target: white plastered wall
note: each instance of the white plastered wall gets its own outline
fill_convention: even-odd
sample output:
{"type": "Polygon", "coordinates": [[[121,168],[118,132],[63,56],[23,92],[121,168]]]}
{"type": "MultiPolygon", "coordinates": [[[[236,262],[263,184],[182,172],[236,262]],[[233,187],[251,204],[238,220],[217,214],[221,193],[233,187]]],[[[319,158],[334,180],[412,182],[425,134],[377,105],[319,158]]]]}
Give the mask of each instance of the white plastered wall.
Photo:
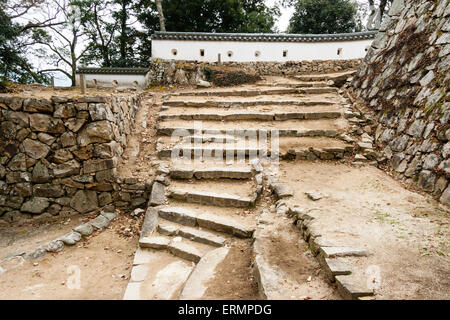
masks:
{"type": "MultiPolygon", "coordinates": [[[[85,74],[86,83],[87,87],[96,87],[94,86],[103,87],[135,87],[142,88],[146,87],[147,83],[146,76],[137,74],[136,75],[112,74],[85,74]]],[[[76,76],[78,86],[80,83],[80,76],[78,73],[76,76]]]]}
{"type": "Polygon", "coordinates": [[[365,57],[368,48],[374,39],[367,40],[329,42],[267,42],[211,41],[167,40],[152,40],[152,58],[210,62],[217,62],[219,53],[223,62],[231,61],[236,62],[253,62],[257,61],[266,62],[272,62],[326,60],[336,60],[357,59],[365,57]],[[204,50],[204,56],[201,55],[201,50],[204,50]],[[282,56],[284,51],[286,51],[286,56],[282,56]],[[173,54],[173,50],[176,50],[176,55],[173,54]],[[259,57],[254,53],[259,52],[259,57]],[[230,58],[229,52],[232,53],[230,58]]]}

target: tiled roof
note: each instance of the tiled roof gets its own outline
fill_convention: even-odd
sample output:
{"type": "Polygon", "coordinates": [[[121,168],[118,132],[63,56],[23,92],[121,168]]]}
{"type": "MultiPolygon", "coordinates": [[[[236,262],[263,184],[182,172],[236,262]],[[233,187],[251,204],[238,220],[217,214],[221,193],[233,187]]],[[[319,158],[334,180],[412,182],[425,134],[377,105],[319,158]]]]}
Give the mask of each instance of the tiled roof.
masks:
{"type": "Polygon", "coordinates": [[[77,74],[118,74],[129,75],[127,74],[134,75],[145,75],[150,70],[147,68],[80,68],[77,70],[77,74]]]}
{"type": "Polygon", "coordinates": [[[155,32],[152,36],[152,40],[183,40],[206,41],[243,41],[258,42],[262,41],[267,42],[319,42],[342,41],[350,41],[357,40],[374,39],[378,31],[371,31],[367,32],[350,33],[338,34],[261,34],[233,33],[202,33],[180,32],[155,32]]]}

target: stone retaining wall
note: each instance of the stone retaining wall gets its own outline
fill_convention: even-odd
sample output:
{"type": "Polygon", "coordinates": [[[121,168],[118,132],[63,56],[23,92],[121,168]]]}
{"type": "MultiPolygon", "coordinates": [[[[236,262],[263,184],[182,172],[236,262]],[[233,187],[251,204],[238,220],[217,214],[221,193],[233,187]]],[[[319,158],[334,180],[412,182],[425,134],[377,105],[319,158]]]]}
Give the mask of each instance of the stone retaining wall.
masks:
{"type": "Polygon", "coordinates": [[[151,84],[197,84],[199,80],[205,80],[203,69],[210,67],[216,67],[242,69],[246,72],[259,75],[289,75],[312,74],[340,72],[358,68],[361,63],[362,59],[348,60],[308,61],[291,61],[282,63],[276,62],[257,62],[241,63],[237,62],[211,63],[207,63],[186,61],[162,60],[159,59],[151,61],[149,73],[147,75],[147,82],[151,84]]]}
{"type": "Polygon", "coordinates": [[[116,168],[127,142],[127,138],[134,126],[134,120],[142,98],[141,94],[115,96],[82,96],[78,98],[55,96],[48,98],[27,98],[16,96],[0,96],[0,220],[13,222],[38,216],[68,216],[79,213],[87,213],[110,204],[125,208],[138,206],[144,204],[149,196],[145,185],[138,185],[134,178],[121,180],[116,177],[116,168]]]}
{"type": "Polygon", "coordinates": [[[375,136],[377,144],[382,150],[392,169],[401,177],[408,181],[417,183],[421,189],[432,194],[443,203],[450,205],[450,188],[449,184],[450,168],[450,123],[450,96],[449,92],[450,74],[450,0],[395,0],[389,13],[389,17],[384,22],[353,83],[354,92],[367,103],[376,114],[379,124],[375,136]]]}

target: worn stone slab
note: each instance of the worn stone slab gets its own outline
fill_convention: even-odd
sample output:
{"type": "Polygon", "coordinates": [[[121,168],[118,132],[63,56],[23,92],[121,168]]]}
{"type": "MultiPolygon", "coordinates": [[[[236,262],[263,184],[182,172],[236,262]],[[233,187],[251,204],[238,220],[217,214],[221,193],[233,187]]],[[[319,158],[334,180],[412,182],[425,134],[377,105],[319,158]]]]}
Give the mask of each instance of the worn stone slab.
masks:
{"type": "Polygon", "coordinates": [[[157,209],[149,206],[146,212],[143,224],[141,230],[141,238],[143,237],[147,237],[151,236],[154,232],[158,224],[158,211],[157,209]]]}
{"type": "Polygon", "coordinates": [[[109,225],[110,221],[105,217],[103,215],[99,215],[94,219],[89,222],[93,227],[97,229],[101,229],[105,228],[109,225]]]}
{"type": "MultiPolygon", "coordinates": [[[[307,129],[302,130],[290,129],[279,129],[279,137],[337,137],[340,133],[336,130],[307,129]]],[[[169,127],[163,127],[159,126],[157,129],[157,134],[161,136],[171,136],[175,132],[183,132],[183,130],[192,134],[201,134],[199,133],[208,134],[227,134],[228,129],[205,129],[200,132],[196,132],[195,128],[169,127]]],[[[247,129],[247,134],[252,134],[252,132],[258,133],[258,131],[263,130],[267,130],[271,128],[265,128],[263,129],[247,129]]],[[[235,129],[234,132],[239,133],[240,129],[235,129]]],[[[258,149],[256,149],[251,151],[253,152],[258,149]]],[[[172,150],[168,151],[172,153],[172,150]]],[[[192,155],[192,149],[191,152],[192,155]]]]}
{"type": "Polygon", "coordinates": [[[62,241],[58,240],[55,240],[48,242],[42,247],[48,252],[59,252],[63,250],[64,248],[64,244],[62,241]]]}
{"type": "Polygon", "coordinates": [[[93,227],[90,223],[86,223],[81,225],[79,225],[72,230],[80,234],[85,237],[91,235],[93,232],[93,227]]]}
{"type": "Polygon", "coordinates": [[[165,223],[161,223],[159,224],[158,225],[157,230],[160,234],[168,236],[175,236],[178,234],[179,228],[171,225],[163,224],[165,223]]]}
{"type": "Polygon", "coordinates": [[[161,183],[156,181],[153,183],[149,204],[152,206],[158,206],[164,204],[165,200],[166,200],[165,193],[165,185],[161,183]]]}
{"type": "Polygon", "coordinates": [[[149,270],[149,266],[147,265],[135,265],[137,266],[133,266],[131,273],[130,281],[133,282],[139,282],[144,281],[147,275],[149,270]]]}
{"type": "Polygon", "coordinates": [[[197,219],[199,226],[205,228],[216,231],[231,234],[241,238],[249,238],[252,236],[254,229],[241,224],[233,219],[233,218],[218,216],[211,214],[206,213],[198,216],[197,219]]]}
{"type": "Polygon", "coordinates": [[[202,256],[202,253],[194,246],[190,244],[181,242],[172,242],[168,247],[169,252],[179,257],[192,262],[197,263],[199,262],[202,256]]]}
{"type": "Polygon", "coordinates": [[[373,296],[373,290],[367,288],[366,277],[360,277],[352,275],[341,275],[335,277],[338,291],[344,299],[349,300],[356,300],[361,297],[373,296]]]}
{"type": "Polygon", "coordinates": [[[344,261],[342,259],[336,258],[332,259],[326,258],[324,260],[325,263],[323,265],[326,273],[329,279],[332,281],[334,280],[336,276],[346,275],[350,275],[352,272],[351,267],[344,261]]]}
{"type": "Polygon", "coordinates": [[[229,179],[250,179],[252,176],[252,170],[249,168],[233,168],[219,167],[210,168],[195,170],[194,174],[195,178],[200,179],[220,179],[224,178],[229,179]]]}
{"type": "Polygon", "coordinates": [[[320,252],[321,250],[321,252],[325,258],[344,257],[354,256],[357,257],[368,256],[369,254],[367,251],[362,249],[349,247],[321,247],[320,252]]]}
{"type": "Polygon", "coordinates": [[[115,211],[113,212],[108,212],[102,211],[101,214],[103,216],[109,220],[110,221],[111,221],[117,217],[118,215],[115,211]]]}
{"type": "Polygon", "coordinates": [[[156,273],[152,279],[145,279],[141,288],[141,295],[142,299],[151,300],[166,300],[177,299],[179,294],[193,269],[193,266],[189,263],[180,260],[170,263],[156,273]]]}
{"type": "Polygon", "coordinates": [[[74,245],[81,240],[81,234],[80,234],[76,232],[71,232],[67,234],[56,240],[61,241],[66,245],[74,245]]]}
{"type": "Polygon", "coordinates": [[[124,300],[141,300],[141,294],[140,294],[142,282],[129,282],[126,289],[123,299],[124,300]]]}
{"type": "Polygon", "coordinates": [[[200,300],[204,295],[208,287],[209,282],[213,280],[216,274],[216,270],[217,266],[225,260],[230,248],[222,248],[216,249],[209,252],[203,256],[189,277],[180,295],[179,300],[200,300]]]}
{"type": "Polygon", "coordinates": [[[280,283],[278,272],[273,268],[270,265],[266,259],[264,259],[264,252],[262,240],[260,236],[260,231],[256,231],[254,237],[254,241],[253,246],[254,256],[253,271],[255,278],[258,283],[258,287],[260,299],[267,300],[271,300],[275,298],[280,295],[284,295],[283,289],[280,283]]]}
{"type": "Polygon", "coordinates": [[[314,200],[312,201],[317,201],[328,196],[328,195],[322,193],[316,192],[305,192],[305,193],[309,199],[314,200]]]}
{"type": "Polygon", "coordinates": [[[253,106],[260,105],[295,105],[304,106],[327,105],[332,105],[336,103],[333,101],[325,100],[303,101],[299,99],[294,99],[290,100],[261,100],[238,102],[233,102],[216,100],[212,101],[198,102],[179,100],[168,101],[164,102],[164,106],[177,107],[192,107],[205,108],[209,107],[222,108],[232,108],[253,106]]]}
{"type": "Polygon", "coordinates": [[[194,158],[195,159],[199,159],[203,157],[213,158],[219,156],[243,156],[252,158],[257,156],[263,149],[253,148],[243,148],[227,147],[227,145],[222,145],[215,147],[210,147],[204,146],[198,147],[194,147],[187,145],[185,146],[179,146],[172,149],[161,150],[158,154],[160,158],[164,158],[168,156],[174,155],[194,158]]]}
{"type": "Polygon", "coordinates": [[[178,233],[179,235],[192,241],[201,243],[214,246],[219,247],[223,246],[226,240],[225,238],[221,237],[209,232],[196,229],[188,227],[183,227],[179,229],[178,233]]]}
{"type": "Polygon", "coordinates": [[[144,237],[139,240],[139,244],[141,248],[149,248],[153,249],[162,250],[167,249],[170,243],[170,239],[165,237],[159,236],[152,236],[150,237],[144,237]]]}
{"type": "Polygon", "coordinates": [[[136,250],[135,256],[133,261],[133,265],[137,265],[149,263],[154,260],[154,254],[153,256],[152,251],[147,249],[138,247],[137,252],[136,250]]]}
{"type": "Polygon", "coordinates": [[[273,191],[278,199],[284,199],[282,198],[292,197],[294,194],[293,190],[288,186],[284,184],[280,184],[278,183],[273,185],[273,191]]]}
{"type": "Polygon", "coordinates": [[[167,208],[163,208],[159,209],[158,213],[161,218],[177,223],[187,226],[192,226],[192,227],[197,225],[197,219],[196,221],[197,216],[196,214],[188,210],[183,208],[173,207],[169,207],[167,208]]]}
{"type": "Polygon", "coordinates": [[[192,179],[194,175],[194,169],[192,168],[172,168],[170,171],[170,177],[174,179],[192,179]]]}
{"type": "Polygon", "coordinates": [[[226,207],[234,207],[243,208],[250,207],[254,205],[253,199],[246,197],[241,197],[236,195],[226,194],[220,194],[211,192],[197,191],[186,191],[186,201],[192,203],[196,203],[226,207]]]}

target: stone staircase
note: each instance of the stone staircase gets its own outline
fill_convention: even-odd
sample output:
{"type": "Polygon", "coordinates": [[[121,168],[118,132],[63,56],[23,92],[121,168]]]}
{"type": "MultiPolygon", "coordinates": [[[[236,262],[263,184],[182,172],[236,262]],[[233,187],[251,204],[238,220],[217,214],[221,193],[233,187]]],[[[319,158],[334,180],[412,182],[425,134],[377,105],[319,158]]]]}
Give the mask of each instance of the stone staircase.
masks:
{"type": "Polygon", "coordinates": [[[129,285],[123,299],[203,299],[209,285],[215,281],[215,268],[226,259],[229,250],[240,239],[252,239],[257,223],[256,216],[247,213],[256,206],[263,191],[263,167],[258,157],[261,152],[265,152],[266,159],[291,159],[324,160],[341,159],[353,155],[354,145],[344,136],[350,126],[347,119],[351,111],[330,81],[340,74],[279,79],[272,81],[267,79],[259,84],[231,89],[207,89],[174,93],[164,97],[157,127],[158,140],[155,148],[161,161],[154,184],[129,285]],[[275,131],[279,133],[279,142],[275,144],[271,139],[275,131]]]}

